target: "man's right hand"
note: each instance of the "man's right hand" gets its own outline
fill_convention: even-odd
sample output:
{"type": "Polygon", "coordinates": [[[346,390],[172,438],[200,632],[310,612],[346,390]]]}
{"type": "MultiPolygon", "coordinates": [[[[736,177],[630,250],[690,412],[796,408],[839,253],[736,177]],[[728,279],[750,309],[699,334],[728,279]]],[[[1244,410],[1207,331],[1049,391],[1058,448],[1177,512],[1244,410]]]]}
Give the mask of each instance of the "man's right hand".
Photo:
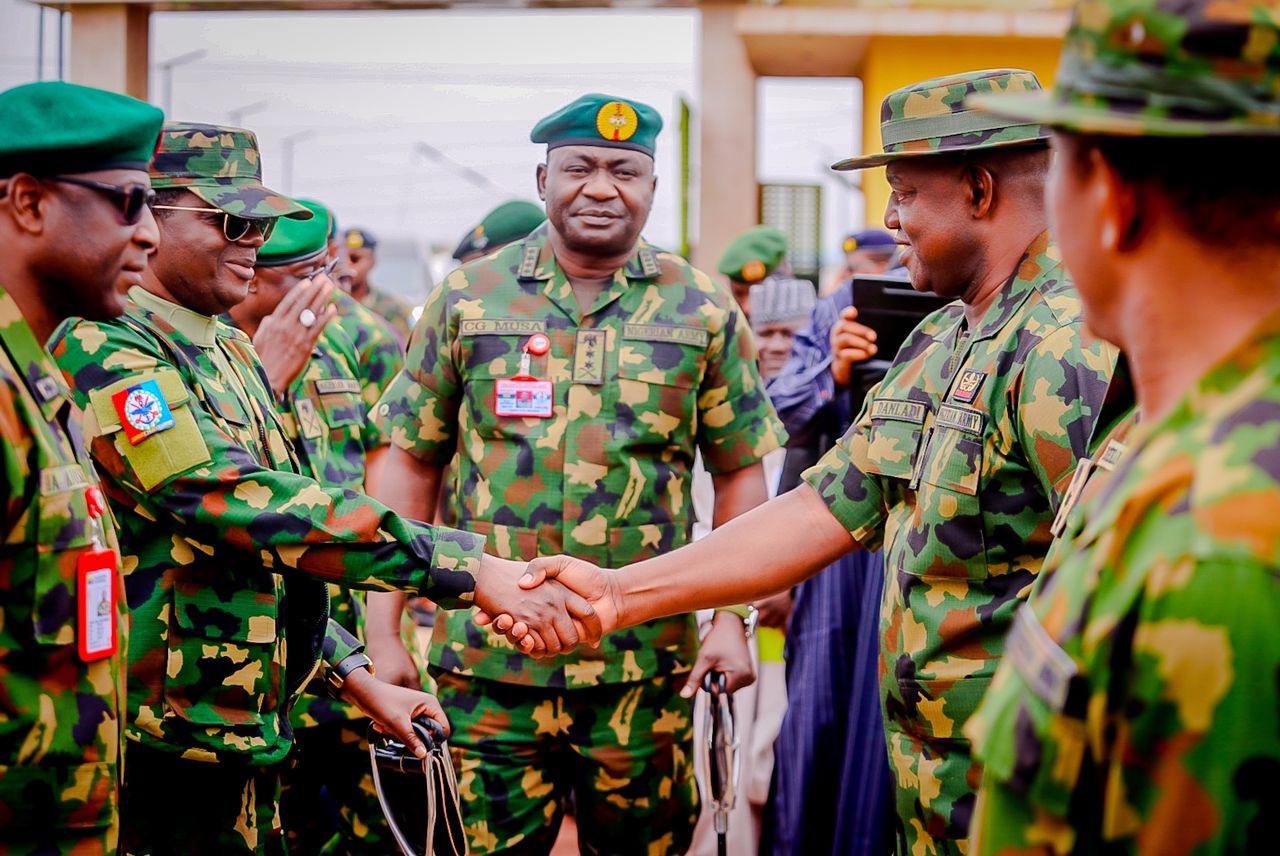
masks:
{"type": "Polygon", "coordinates": [[[857,309],[851,306],[844,309],[840,318],[832,329],[830,339],[832,359],[831,371],[835,384],[839,387],[844,388],[850,385],[853,365],[870,359],[877,353],[876,334],[872,329],[856,322],[857,309]]]}
{"type": "MultiPolygon", "coordinates": [[[[617,589],[613,573],[584,560],[562,555],[537,558],[530,562],[519,582],[520,589],[531,591],[550,585],[561,585],[585,599],[593,609],[592,615],[597,634],[586,641],[595,646],[601,636],[618,628],[620,624],[621,596],[617,589]]],[[[510,613],[482,613],[477,618],[478,623],[491,624],[521,650],[530,656],[543,657],[553,654],[525,622],[510,613]]]]}
{"type": "MultiPolygon", "coordinates": [[[[517,634],[504,632],[523,651],[539,656],[552,656],[570,651],[579,644],[597,644],[603,633],[602,624],[590,601],[558,581],[550,580],[542,585],[526,582],[530,570],[539,563],[553,561],[538,559],[528,565],[485,554],[476,580],[475,603],[481,611],[474,620],[482,626],[491,622],[493,617],[505,616],[508,627],[519,627],[523,631],[517,634]]],[[[556,575],[548,572],[539,580],[556,575]]]]}

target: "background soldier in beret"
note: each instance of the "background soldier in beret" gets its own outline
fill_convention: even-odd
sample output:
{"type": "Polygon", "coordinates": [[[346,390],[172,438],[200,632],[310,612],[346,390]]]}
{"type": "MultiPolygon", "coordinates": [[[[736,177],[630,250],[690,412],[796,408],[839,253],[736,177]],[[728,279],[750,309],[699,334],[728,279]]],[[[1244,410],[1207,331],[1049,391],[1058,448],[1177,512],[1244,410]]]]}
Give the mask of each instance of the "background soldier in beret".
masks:
{"type": "Polygon", "coordinates": [[[744,312],[749,316],[751,311],[750,298],[750,288],[772,274],[783,262],[787,248],[787,239],[784,233],[773,227],[763,225],[750,228],[733,240],[723,253],[717,265],[718,272],[728,278],[731,291],[744,312]]]}
{"type": "Polygon", "coordinates": [[[866,229],[849,235],[842,244],[842,249],[845,255],[845,266],[841,280],[858,275],[883,273],[889,268],[897,249],[897,244],[889,233],[880,229],[866,229]]]}
{"type": "MultiPolygon", "coordinates": [[[[157,205],[161,243],[141,282],[129,289],[129,311],[115,322],[81,320],[62,328],[50,347],[85,413],[84,435],[119,523],[128,599],[132,614],[126,733],[131,743],[123,793],[123,848],[130,853],[283,853],[278,813],[279,765],[291,749],[290,704],[323,660],[327,685],[421,752],[408,721],[417,714],[445,718],[432,696],[375,681],[360,642],[330,618],[326,581],[357,588],[402,588],[429,594],[447,607],[495,598],[514,606],[512,573],[501,560],[481,556],[482,540],[470,534],[406,521],[363,495],[323,486],[302,474],[286,438],[268,382],[247,337],[214,317],[244,299],[260,247],[280,216],[310,218],[311,211],[261,185],[257,141],[247,130],[175,123],[164,128],[151,170],[152,185],[164,191],[157,205]]],[[[577,636],[558,597],[540,612],[557,617],[565,636],[577,636]]]]}
{"type": "Polygon", "coordinates": [[[460,263],[465,263],[497,251],[512,242],[523,238],[547,220],[545,211],[541,206],[522,200],[504,202],[486,215],[481,222],[465,236],[454,251],[452,257],[460,263]]]}
{"type": "Polygon", "coordinates": [[[1280,755],[1280,497],[1280,218],[1280,172],[1273,167],[1280,127],[1280,6],[1274,3],[1090,0],[1079,5],[1065,43],[1055,91],[1048,98],[987,98],[978,106],[1054,128],[1055,161],[1049,184],[1050,211],[1068,263],[1077,276],[1089,327],[1124,350],[1131,366],[1142,421],[1082,469],[1089,496],[1076,510],[1008,640],[1008,654],[968,731],[984,764],[973,845],[982,854],[1155,853],[1208,854],[1274,851],[1280,755]]]}
{"type": "Polygon", "coordinates": [[[887,570],[881,622],[881,690],[890,762],[896,777],[900,851],[964,852],[979,770],[961,733],[1003,654],[1003,638],[1042,565],[1057,504],[1078,458],[1084,456],[1116,361],[1114,349],[1084,337],[1079,301],[1046,230],[1043,195],[1047,132],[1035,124],[999,122],[962,106],[970,93],[1034,91],[1039,84],[1028,71],[990,70],[923,82],[888,95],[881,110],[885,153],[849,159],[835,168],[852,169],[887,164],[892,191],[884,221],[902,243],[913,287],[960,299],[928,317],[908,339],[848,435],[804,476],[805,485],[685,549],[609,575],[575,559],[538,560],[532,567],[557,572],[594,600],[606,627],[623,626],[667,613],[760,595],[792,585],[853,548],[885,546],[887,570]]]}
{"type": "MultiPolygon", "coordinates": [[[[695,449],[700,449],[716,482],[716,523],[721,523],[765,499],[760,459],[784,439],[757,373],[750,335],[730,293],[684,262],[639,238],[654,198],[653,152],[661,117],[645,104],[588,94],[539,122],[530,138],[549,147],[536,175],[550,222],[523,240],[454,271],[431,295],[412,339],[407,369],[393,381],[376,413],[393,439],[381,496],[407,514],[430,516],[440,472],[452,457],[456,465],[448,497],[461,525],[485,534],[498,555],[525,560],[564,551],[603,563],[621,563],[669,551],[690,538],[689,483],[695,449]]],[[[741,615],[720,613],[699,652],[693,617],[685,614],[604,638],[600,648],[535,664],[460,613],[438,621],[431,656],[439,691],[455,716],[453,739],[472,852],[547,853],[571,792],[574,796],[581,849],[588,853],[684,853],[697,814],[690,741],[690,697],[707,667],[722,669],[735,689],[752,678],[741,615]]],[[[398,597],[370,598],[370,644],[378,657],[378,634],[396,626],[398,597]]]]}
{"type": "Polygon", "coordinates": [[[138,281],[159,236],[147,202],[151,193],[146,168],[162,127],[162,111],[134,99],[67,83],[37,83],[0,92],[0,294],[0,484],[0,735],[0,853],[116,853],[118,844],[118,781],[122,772],[124,683],[127,631],[115,527],[105,508],[68,391],[44,346],[57,324],[74,314],[105,321],[124,312],[124,291],[138,281]]]}
{"type": "MultiPolygon", "coordinates": [[[[315,215],[309,220],[281,219],[259,253],[246,299],[230,309],[230,316],[252,339],[277,398],[284,432],[292,444],[305,473],[326,487],[365,492],[366,450],[362,436],[368,423],[360,397],[359,366],[354,346],[337,325],[328,325],[334,311],[330,301],[334,287],[326,274],[329,213],[320,203],[297,200],[315,215]]],[[[359,707],[327,694],[314,684],[293,705],[294,748],[285,777],[280,807],[290,851],[300,853],[386,853],[395,846],[377,798],[370,769],[365,716],[359,707]]],[[[355,637],[364,640],[362,593],[329,584],[330,617],[355,637]]]]}
{"type": "Polygon", "coordinates": [[[385,321],[395,335],[402,349],[413,326],[412,308],[405,300],[375,287],[370,282],[371,271],[377,266],[377,239],[366,229],[352,228],[345,231],[342,242],[351,272],[350,295],[385,321]]]}

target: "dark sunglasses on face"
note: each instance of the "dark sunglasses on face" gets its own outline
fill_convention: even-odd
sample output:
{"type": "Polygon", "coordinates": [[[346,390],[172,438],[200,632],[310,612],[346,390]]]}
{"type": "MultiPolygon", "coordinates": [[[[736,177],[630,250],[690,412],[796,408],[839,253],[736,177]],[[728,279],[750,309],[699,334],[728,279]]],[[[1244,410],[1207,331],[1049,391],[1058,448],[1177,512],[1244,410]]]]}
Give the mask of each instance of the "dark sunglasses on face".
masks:
{"type": "Polygon", "coordinates": [[[225,239],[230,242],[236,242],[246,237],[252,228],[257,228],[264,242],[269,240],[278,219],[278,217],[250,219],[231,214],[216,208],[208,207],[177,206],[167,205],[152,205],[153,210],[172,210],[219,213],[223,215],[223,230],[225,239]]]}
{"type": "Polygon", "coordinates": [[[144,208],[153,204],[156,195],[155,191],[146,186],[137,184],[122,186],[96,181],[74,176],[52,176],[44,180],[73,185],[94,190],[108,197],[115,203],[123,217],[125,225],[135,225],[140,221],[144,208]]]}

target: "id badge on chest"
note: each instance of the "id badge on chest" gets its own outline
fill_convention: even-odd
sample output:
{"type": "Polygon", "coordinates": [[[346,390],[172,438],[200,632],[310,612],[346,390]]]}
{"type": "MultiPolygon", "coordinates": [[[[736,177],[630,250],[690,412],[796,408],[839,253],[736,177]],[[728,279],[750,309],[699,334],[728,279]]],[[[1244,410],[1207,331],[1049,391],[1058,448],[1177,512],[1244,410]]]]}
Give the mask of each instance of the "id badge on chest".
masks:
{"type": "Polygon", "coordinates": [[[499,417],[520,417],[553,418],[553,385],[551,381],[531,376],[530,355],[540,356],[549,352],[550,342],[546,335],[539,333],[531,337],[524,347],[518,374],[510,378],[497,380],[494,411],[499,417]]]}
{"type": "Polygon", "coordinates": [[[118,574],[118,558],[116,552],[105,545],[101,536],[105,501],[97,488],[90,487],[86,497],[94,531],[92,548],[80,554],[77,561],[78,653],[83,661],[93,661],[113,656],[118,651],[118,598],[120,594],[116,581],[118,574]]]}

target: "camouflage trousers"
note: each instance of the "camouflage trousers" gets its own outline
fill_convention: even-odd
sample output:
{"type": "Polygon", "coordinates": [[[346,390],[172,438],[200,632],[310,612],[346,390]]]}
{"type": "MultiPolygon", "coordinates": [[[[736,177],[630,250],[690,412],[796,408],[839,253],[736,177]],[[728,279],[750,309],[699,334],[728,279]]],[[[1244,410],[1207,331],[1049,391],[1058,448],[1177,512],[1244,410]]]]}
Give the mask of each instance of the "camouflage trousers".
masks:
{"type": "Polygon", "coordinates": [[[967,838],[982,766],[972,758],[970,743],[964,739],[923,738],[886,722],[890,766],[896,782],[897,852],[901,854],[929,854],[933,856],[956,856],[967,852],[967,838]]]}
{"type": "Polygon", "coordinates": [[[300,854],[340,854],[382,856],[395,853],[397,849],[379,803],[373,781],[366,737],[369,720],[361,719],[328,723],[299,729],[295,733],[295,746],[283,772],[282,819],[290,852],[300,854]]]}
{"type": "Polygon", "coordinates": [[[60,828],[50,828],[40,832],[26,830],[10,836],[7,831],[0,831],[0,856],[115,856],[117,848],[118,827],[114,826],[107,828],[94,828],[83,830],[60,828]]]}
{"type": "Polygon", "coordinates": [[[132,743],[127,750],[121,816],[121,852],[127,856],[249,856],[283,856],[287,852],[279,819],[280,765],[261,767],[193,761],[132,743]]]}
{"type": "Polygon", "coordinates": [[[698,816],[697,788],[693,773],[691,703],[679,697],[683,677],[569,690],[555,690],[484,680],[433,670],[439,698],[454,728],[451,742],[472,856],[548,854],[555,839],[567,805],[572,796],[581,853],[615,856],[685,854],[698,816]]]}

